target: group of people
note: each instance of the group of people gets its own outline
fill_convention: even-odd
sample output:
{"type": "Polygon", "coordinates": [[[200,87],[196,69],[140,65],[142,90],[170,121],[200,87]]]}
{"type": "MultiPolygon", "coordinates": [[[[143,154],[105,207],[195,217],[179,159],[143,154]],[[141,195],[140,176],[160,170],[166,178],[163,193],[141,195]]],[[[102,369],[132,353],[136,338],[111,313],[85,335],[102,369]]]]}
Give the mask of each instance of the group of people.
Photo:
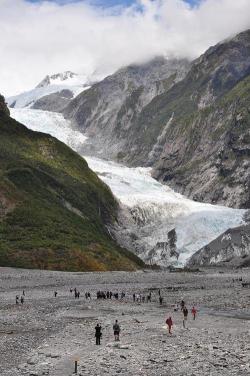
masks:
{"type": "Polygon", "coordinates": [[[20,303],[19,302],[22,304],[24,304],[24,300],[25,292],[24,289],[22,293],[20,300],[19,297],[19,295],[16,295],[16,305],[20,303]]]}
{"type": "MultiPolygon", "coordinates": [[[[100,324],[98,323],[95,328],[95,331],[96,345],[100,345],[101,343],[102,332],[102,328],[100,324]]],[[[114,337],[115,341],[119,341],[120,339],[120,330],[121,332],[120,326],[117,319],[115,322],[113,326],[114,337]]]]}
{"type": "Polygon", "coordinates": [[[74,291],[74,294],[75,299],[79,299],[80,297],[80,293],[75,287],[73,291],[73,289],[71,288],[70,287],[70,291],[71,295],[73,292],[74,291]]]}
{"type": "MultiPolygon", "coordinates": [[[[113,296],[117,301],[119,298],[119,294],[111,291],[97,291],[96,295],[97,299],[112,299],[113,296]]],[[[145,297],[145,295],[133,293],[133,302],[151,302],[152,295],[150,291],[145,297]]],[[[180,307],[183,315],[183,328],[186,328],[186,325],[189,311],[188,310],[184,300],[182,299],[180,303],[180,307]]],[[[102,334],[102,326],[98,323],[95,328],[96,345],[100,345],[102,334]]],[[[120,333],[121,329],[117,319],[113,326],[113,329],[115,341],[120,341],[120,333]]],[[[166,323],[168,328],[168,333],[172,335],[173,321],[171,316],[170,316],[166,319],[166,323]]],[[[22,303],[23,305],[24,301],[25,292],[24,289],[20,299],[19,300],[19,295],[16,295],[16,304],[22,303]]],[[[71,287],[70,292],[72,294],[74,290],[74,295],[76,299],[80,299],[80,292],[76,288],[72,289],[71,287]]],[[[191,312],[194,321],[196,318],[197,310],[194,305],[191,310],[191,312]]],[[[159,302],[162,306],[163,298],[160,289],[158,290],[159,302]]],[[[91,293],[86,291],[85,296],[86,299],[91,299],[91,293]]],[[[179,305],[175,303],[174,310],[175,312],[179,310],[179,305]]],[[[125,294],[124,291],[120,294],[122,300],[125,296],[125,294]]],[[[54,296],[57,297],[58,293],[57,291],[54,291],[54,296]]]]}
{"type": "MultiPolygon", "coordinates": [[[[113,299],[117,300],[119,299],[123,300],[126,296],[125,292],[123,290],[120,294],[119,292],[105,291],[98,290],[96,293],[96,298],[99,299],[113,299]]],[[[134,293],[132,294],[133,302],[142,303],[148,303],[152,301],[152,294],[150,291],[149,293],[145,295],[140,293],[134,293]]],[[[74,293],[75,298],[78,299],[80,298],[80,294],[79,290],[76,289],[78,288],[70,288],[70,294],[74,293]]],[[[163,298],[161,295],[160,290],[158,290],[159,298],[159,302],[161,306],[163,302],[163,298]]],[[[91,300],[91,293],[89,292],[85,292],[85,298],[91,300]]],[[[54,297],[57,297],[58,293],[57,291],[54,291],[54,297]]]]}
{"type": "MultiPolygon", "coordinates": [[[[188,316],[189,311],[188,310],[184,301],[183,299],[181,302],[181,310],[183,314],[183,328],[186,328],[188,316]]],[[[166,322],[168,329],[169,334],[172,334],[173,321],[171,316],[169,316],[166,320],[166,322]]],[[[191,313],[193,317],[193,321],[194,320],[196,319],[197,311],[197,310],[194,305],[191,310],[191,313]]],[[[174,311],[178,311],[178,305],[175,305],[174,311]]]]}
{"type": "MultiPolygon", "coordinates": [[[[100,345],[101,343],[102,332],[102,328],[100,324],[98,323],[95,328],[95,331],[96,345],[100,345]]],[[[186,328],[186,323],[188,316],[188,310],[186,306],[184,301],[182,299],[181,304],[181,310],[183,314],[183,327],[186,328]]],[[[117,319],[115,322],[113,326],[113,329],[115,341],[119,341],[120,339],[120,330],[121,332],[120,326],[117,319]]],[[[166,319],[166,323],[168,328],[168,334],[172,334],[173,321],[171,316],[170,316],[166,319]]],[[[197,310],[193,305],[191,312],[194,320],[196,319],[197,310]]]]}
{"type": "MultiPolygon", "coordinates": [[[[115,298],[117,301],[119,298],[119,293],[117,292],[115,293],[111,291],[97,291],[97,295],[96,293],[97,299],[110,299],[115,298]]],[[[125,296],[125,292],[122,292],[120,296],[120,297],[122,300],[125,296]]]]}
{"type": "Polygon", "coordinates": [[[141,303],[142,301],[142,303],[146,302],[148,302],[146,303],[151,302],[151,298],[152,296],[151,291],[149,294],[145,296],[140,293],[133,293],[133,302],[137,302],[141,303]]]}

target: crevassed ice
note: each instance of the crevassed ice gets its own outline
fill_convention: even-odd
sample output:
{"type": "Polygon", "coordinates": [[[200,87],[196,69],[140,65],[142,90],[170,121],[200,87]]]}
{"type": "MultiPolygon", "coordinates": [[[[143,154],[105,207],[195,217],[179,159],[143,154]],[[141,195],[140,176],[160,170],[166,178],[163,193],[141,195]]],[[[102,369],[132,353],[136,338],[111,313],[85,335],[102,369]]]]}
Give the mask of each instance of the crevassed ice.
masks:
{"type": "Polygon", "coordinates": [[[76,150],[78,146],[86,141],[86,137],[78,131],[73,130],[70,126],[70,122],[64,119],[62,115],[58,113],[39,110],[23,109],[13,108],[15,109],[10,109],[11,117],[15,119],[29,128],[35,131],[41,132],[49,134],[63,142],[68,145],[73,149],[76,150]]]}

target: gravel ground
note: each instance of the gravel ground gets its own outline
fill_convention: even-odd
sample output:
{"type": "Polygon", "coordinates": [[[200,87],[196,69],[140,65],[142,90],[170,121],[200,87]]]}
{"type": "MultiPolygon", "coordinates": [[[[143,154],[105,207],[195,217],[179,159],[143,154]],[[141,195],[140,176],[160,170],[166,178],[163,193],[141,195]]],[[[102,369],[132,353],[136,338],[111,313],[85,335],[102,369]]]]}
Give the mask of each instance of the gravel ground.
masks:
{"type": "Polygon", "coordinates": [[[244,281],[250,281],[250,270],[238,271],[228,270],[223,272],[218,269],[204,270],[200,273],[141,272],[131,273],[120,272],[98,273],[73,273],[21,270],[0,267],[0,302],[0,376],[34,375],[71,376],[74,371],[74,361],[78,359],[78,375],[102,376],[107,375],[149,376],[212,375],[250,375],[250,288],[242,288],[240,282],[232,280],[242,277],[244,281]],[[120,293],[123,291],[127,294],[123,300],[96,300],[95,295],[97,290],[109,290],[120,293]],[[189,315],[186,330],[182,326],[182,312],[173,312],[173,305],[183,298],[187,304],[189,315]],[[134,303],[132,297],[133,292],[145,295],[152,291],[152,303],[134,303]],[[102,324],[103,334],[100,347],[95,345],[94,328],[98,321],[102,324]],[[112,327],[117,318],[122,328],[120,343],[114,342],[112,327]],[[172,337],[167,333],[165,321],[170,313],[174,322],[172,337]],[[20,295],[25,289],[25,301],[23,305],[15,303],[16,294],[20,295]],[[69,290],[75,287],[81,292],[80,300],[75,299],[69,290]],[[191,319],[191,310],[193,303],[198,309],[198,315],[195,321],[191,319]],[[158,288],[164,298],[162,307],[158,301],[158,288]],[[86,300],[84,294],[87,290],[93,294],[92,300],[86,300]],[[58,297],[54,297],[54,290],[58,291],[58,297]]]}

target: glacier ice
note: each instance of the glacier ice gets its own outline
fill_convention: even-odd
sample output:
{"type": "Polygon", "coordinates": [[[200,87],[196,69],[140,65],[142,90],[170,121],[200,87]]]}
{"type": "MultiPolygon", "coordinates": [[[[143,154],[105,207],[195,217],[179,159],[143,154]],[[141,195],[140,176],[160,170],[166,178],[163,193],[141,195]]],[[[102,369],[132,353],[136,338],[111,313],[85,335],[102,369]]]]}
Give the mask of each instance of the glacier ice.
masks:
{"type": "MultiPolygon", "coordinates": [[[[244,222],[243,217],[246,210],[235,209],[193,201],[175,192],[167,186],[160,183],[151,177],[150,168],[130,168],[111,161],[103,160],[91,157],[85,157],[89,165],[110,188],[120,202],[126,213],[116,229],[118,239],[122,245],[127,245],[142,258],[148,262],[152,262],[167,266],[170,262],[179,265],[184,265],[194,252],[210,242],[229,228],[238,226],[244,222]],[[178,259],[174,258],[169,259],[164,257],[163,253],[158,249],[152,253],[152,249],[160,242],[168,242],[168,232],[173,229],[176,231],[177,239],[176,247],[179,254],[178,259]]],[[[29,109],[11,109],[11,116],[33,130],[48,133],[67,144],[76,151],[81,153],[81,145],[88,140],[84,135],[73,129],[69,121],[65,120],[61,114],[29,109]]]]}

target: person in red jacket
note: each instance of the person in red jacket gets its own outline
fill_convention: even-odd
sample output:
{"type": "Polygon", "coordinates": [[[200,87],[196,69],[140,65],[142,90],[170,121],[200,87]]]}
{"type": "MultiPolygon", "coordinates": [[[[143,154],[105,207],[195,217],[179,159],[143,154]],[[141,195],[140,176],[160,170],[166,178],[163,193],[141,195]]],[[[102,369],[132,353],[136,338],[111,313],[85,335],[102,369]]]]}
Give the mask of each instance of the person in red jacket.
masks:
{"type": "Polygon", "coordinates": [[[193,306],[192,310],[191,311],[191,312],[193,316],[193,320],[195,320],[197,311],[195,307],[193,306]]]}
{"type": "Polygon", "coordinates": [[[168,325],[168,330],[169,334],[172,334],[171,329],[173,325],[173,322],[171,316],[169,316],[166,321],[167,327],[168,325]]]}

